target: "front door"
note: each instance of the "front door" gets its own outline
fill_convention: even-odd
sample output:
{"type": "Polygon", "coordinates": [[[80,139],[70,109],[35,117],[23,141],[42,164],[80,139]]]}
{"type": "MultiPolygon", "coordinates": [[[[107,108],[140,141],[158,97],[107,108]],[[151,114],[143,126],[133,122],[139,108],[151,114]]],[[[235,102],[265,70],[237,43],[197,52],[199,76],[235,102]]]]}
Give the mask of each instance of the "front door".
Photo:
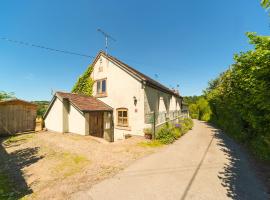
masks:
{"type": "Polygon", "coordinates": [[[97,137],[103,138],[103,125],[104,127],[103,120],[103,112],[90,112],[89,115],[89,131],[90,135],[97,137]]]}

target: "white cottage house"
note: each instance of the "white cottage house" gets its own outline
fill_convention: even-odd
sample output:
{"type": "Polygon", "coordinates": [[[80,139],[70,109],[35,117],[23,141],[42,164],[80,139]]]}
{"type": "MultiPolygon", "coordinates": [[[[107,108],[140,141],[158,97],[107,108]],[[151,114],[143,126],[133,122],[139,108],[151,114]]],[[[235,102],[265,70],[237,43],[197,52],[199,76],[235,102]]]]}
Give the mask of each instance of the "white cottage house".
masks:
{"type": "Polygon", "coordinates": [[[150,127],[153,119],[153,113],[155,113],[155,118],[157,123],[161,123],[167,119],[171,119],[175,118],[181,114],[182,98],[176,91],[170,89],[149,77],[129,66],[111,55],[107,55],[101,51],[96,57],[92,63],[93,71],[90,76],[94,80],[93,91],[93,97],[89,97],[70,93],[56,92],[45,115],[45,125],[48,130],[59,132],[70,132],[85,135],[91,135],[104,138],[110,141],[113,141],[125,138],[125,135],[135,135],[144,136],[144,128],[150,127]]]}

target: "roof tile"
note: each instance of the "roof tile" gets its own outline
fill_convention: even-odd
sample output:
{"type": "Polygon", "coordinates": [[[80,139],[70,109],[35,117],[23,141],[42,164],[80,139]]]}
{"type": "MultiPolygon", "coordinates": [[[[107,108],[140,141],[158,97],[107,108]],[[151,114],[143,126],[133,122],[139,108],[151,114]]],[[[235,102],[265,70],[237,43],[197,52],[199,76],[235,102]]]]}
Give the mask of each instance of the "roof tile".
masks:
{"type": "Polygon", "coordinates": [[[72,103],[80,110],[83,112],[94,111],[110,111],[114,110],[109,106],[103,102],[98,99],[94,97],[72,93],[58,92],[56,92],[56,96],[60,97],[64,99],[67,99],[72,103]]]}

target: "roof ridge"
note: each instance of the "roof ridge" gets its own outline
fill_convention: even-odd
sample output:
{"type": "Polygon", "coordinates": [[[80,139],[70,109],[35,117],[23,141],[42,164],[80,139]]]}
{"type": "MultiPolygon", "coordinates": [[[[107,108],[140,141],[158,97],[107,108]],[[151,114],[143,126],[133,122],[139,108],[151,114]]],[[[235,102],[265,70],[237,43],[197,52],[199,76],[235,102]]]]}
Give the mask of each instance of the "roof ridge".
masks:
{"type": "Polygon", "coordinates": [[[162,89],[174,95],[181,97],[180,94],[178,94],[171,89],[166,86],[163,84],[157,81],[134,68],[127,64],[115,57],[109,54],[107,54],[102,51],[97,55],[99,55],[101,54],[110,59],[111,59],[120,65],[121,65],[127,69],[128,70],[132,72],[130,73],[136,73],[137,77],[138,75],[142,80],[147,81],[151,84],[156,86],[157,87],[162,89]]]}

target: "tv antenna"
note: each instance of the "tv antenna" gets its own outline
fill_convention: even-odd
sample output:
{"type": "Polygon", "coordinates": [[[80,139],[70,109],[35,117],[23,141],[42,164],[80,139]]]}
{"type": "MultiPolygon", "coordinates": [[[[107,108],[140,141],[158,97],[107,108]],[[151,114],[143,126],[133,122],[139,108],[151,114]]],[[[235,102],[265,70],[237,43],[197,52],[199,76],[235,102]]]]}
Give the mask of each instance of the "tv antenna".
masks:
{"type": "Polygon", "coordinates": [[[104,31],[102,29],[98,28],[97,31],[101,33],[105,38],[105,46],[106,56],[108,52],[108,41],[109,39],[115,42],[116,40],[114,38],[104,31]]]}

